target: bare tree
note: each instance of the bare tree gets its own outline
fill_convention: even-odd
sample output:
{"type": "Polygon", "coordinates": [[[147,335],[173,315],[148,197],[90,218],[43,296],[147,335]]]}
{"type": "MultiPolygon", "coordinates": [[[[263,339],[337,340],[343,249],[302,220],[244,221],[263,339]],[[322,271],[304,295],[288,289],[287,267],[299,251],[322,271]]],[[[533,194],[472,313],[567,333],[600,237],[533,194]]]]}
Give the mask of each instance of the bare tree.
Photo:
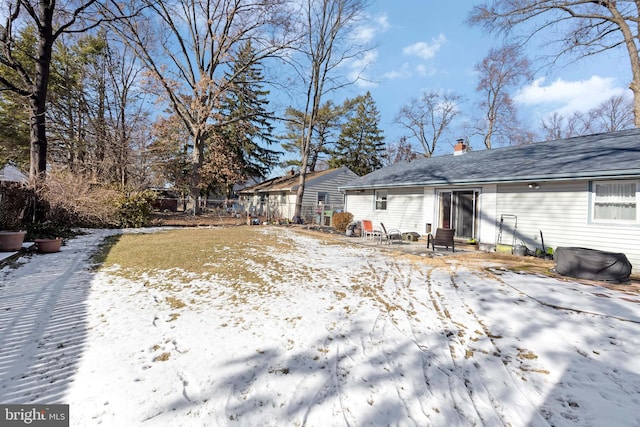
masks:
{"type": "Polygon", "coordinates": [[[555,140],[560,139],[571,136],[567,129],[565,122],[566,118],[557,112],[553,112],[551,115],[541,120],[541,126],[544,140],[555,140]]]}
{"type": "Polygon", "coordinates": [[[29,100],[30,124],[30,174],[32,178],[43,177],[46,171],[47,157],[47,141],[46,118],[47,96],[53,47],[55,42],[62,34],[82,32],[99,25],[99,21],[93,20],[87,25],[85,19],[96,15],[97,0],[90,0],[59,3],[55,1],[39,0],[8,0],[3,3],[5,20],[0,26],[0,64],[12,73],[0,73],[0,90],[8,90],[29,100]],[[17,42],[27,27],[35,28],[35,46],[17,42]]]}
{"type": "Polygon", "coordinates": [[[488,55],[479,63],[475,64],[474,69],[479,74],[479,81],[475,91],[481,92],[482,98],[479,103],[480,109],[485,115],[484,119],[479,121],[478,131],[483,135],[484,144],[487,149],[492,149],[492,140],[510,142],[514,134],[521,133],[516,106],[508,91],[516,87],[524,80],[530,80],[533,76],[531,72],[528,59],[522,56],[519,46],[514,44],[508,44],[496,49],[491,49],[488,55]]]}
{"type": "Polygon", "coordinates": [[[303,119],[300,173],[299,184],[296,197],[294,216],[301,217],[302,204],[314,131],[321,106],[322,97],[328,92],[349,83],[339,79],[334,74],[337,68],[346,61],[363,53],[364,49],[347,38],[353,26],[362,15],[363,10],[368,6],[370,0],[304,0],[304,11],[300,15],[305,21],[301,23],[304,35],[304,41],[300,47],[301,60],[303,69],[300,73],[306,84],[306,99],[303,119]]]}
{"type": "Polygon", "coordinates": [[[413,148],[408,141],[406,136],[401,136],[396,142],[392,143],[387,143],[386,152],[384,156],[386,165],[389,165],[400,162],[408,162],[416,159],[417,155],[413,150],[413,148]]]}
{"type": "Polygon", "coordinates": [[[589,121],[593,129],[597,132],[612,132],[626,129],[634,127],[633,106],[633,101],[628,96],[620,95],[614,95],[595,108],[589,111],[589,121]]]}
{"type": "Polygon", "coordinates": [[[540,124],[544,139],[549,140],[567,138],[589,134],[600,133],[613,132],[626,129],[633,127],[633,115],[631,111],[632,100],[622,95],[616,95],[611,97],[586,113],[582,112],[575,112],[568,116],[564,116],[558,112],[554,112],[551,116],[542,119],[540,124]]]}
{"type": "Polygon", "coordinates": [[[253,65],[275,54],[290,43],[286,37],[287,16],[283,11],[284,0],[264,0],[257,2],[245,0],[171,0],[160,2],[152,0],[141,0],[146,7],[140,16],[135,19],[120,20],[114,28],[148,68],[150,77],[156,81],[159,95],[169,104],[172,111],[181,121],[191,138],[190,165],[190,187],[191,205],[194,213],[199,213],[199,206],[195,202],[207,184],[202,179],[202,169],[207,155],[218,157],[225,155],[224,146],[221,152],[215,131],[235,120],[241,120],[247,117],[225,117],[221,112],[221,106],[226,94],[234,88],[241,74],[253,65]],[[232,67],[241,49],[249,39],[253,45],[252,58],[244,58],[245,67],[232,67]],[[211,149],[216,153],[208,152],[208,144],[212,144],[211,149]]]}
{"type": "Polygon", "coordinates": [[[460,112],[458,106],[462,99],[459,95],[452,93],[446,93],[442,94],[436,91],[431,91],[422,95],[419,99],[414,98],[402,107],[396,117],[395,122],[403,126],[410,132],[412,136],[418,140],[424,149],[424,157],[431,157],[435,150],[438,142],[453,120],[460,112]]]}
{"type": "MultiPolygon", "coordinates": [[[[142,67],[134,56],[130,55],[126,48],[107,38],[103,30],[96,34],[66,35],[60,38],[53,55],[48,103],[48,131],[50,162],[63,164],[72,171],[94,181],[105,183],[137,184],[130,177],[133,146],[137,145],[146,125],[146,103],[140,87],[142,67]]],[[[136,172],[137,177],[144,178],[143,174],[136,172]]]]}
{"type": "Polygon", "coordinates": [[[640,34],[640,9],[637,2],[608,0],[524,0],[520,1],[504,0],[493,0],[473,7],[467,21],[473,25],[479,25],[491,32],[502,32],[513,36],[516,29],[524,29],[523,36],[527,39],[540,35],[551,37],[557,35],[554,41],[556,58],[567,55],[579,59],[616,49],[625,49],[628,57],[632,77],[629,87],[633,93],[633,106],[635,127],[640,127],[640,58],[639,54],[640,34]]]}

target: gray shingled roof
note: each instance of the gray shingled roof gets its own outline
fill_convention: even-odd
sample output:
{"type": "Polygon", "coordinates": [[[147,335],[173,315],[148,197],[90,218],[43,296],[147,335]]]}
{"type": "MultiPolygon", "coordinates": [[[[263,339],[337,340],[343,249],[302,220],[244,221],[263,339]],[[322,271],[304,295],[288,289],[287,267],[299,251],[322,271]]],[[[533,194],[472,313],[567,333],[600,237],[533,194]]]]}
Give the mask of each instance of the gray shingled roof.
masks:
{"type": "Polygon", "coordinates": [[[640,129],[633,129],[612,133],[591,135],[559,140],[470,152],[455,156],[451,155],[438,156],[394,164],[373,172],[341,186],[342,190],[353,189],[442,185],[485,184],[489,183],[602,178],[640,176],[640,129]]]}
{"type": "MultiPolygon", "coordinates": [[[[299,186],[299,182],[300,176],[298,171],[294,174],[289,174],[269,179],[263,182],[244,188],[239,191],[240,194],[248,194],[287,191],[296,191],[299,186]]],[[[311,172],[308,173],[306,179],[306,185],[316,184],[320,184],[325,180],[340,174],[350,174],[357,177],[349,168],[342,166],[342,167],[311,172]]]]}

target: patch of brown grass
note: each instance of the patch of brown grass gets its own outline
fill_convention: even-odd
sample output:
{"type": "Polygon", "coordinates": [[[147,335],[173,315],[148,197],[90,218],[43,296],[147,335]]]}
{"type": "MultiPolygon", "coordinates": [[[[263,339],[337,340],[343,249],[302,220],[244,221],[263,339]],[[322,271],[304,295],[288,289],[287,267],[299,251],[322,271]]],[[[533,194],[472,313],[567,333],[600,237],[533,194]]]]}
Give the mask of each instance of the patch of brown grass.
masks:
{"type": "Polygon", "coordinates": [[[538,358],[539,357],[532,352],[524,349],[518,348],[518,353],[517,358],[522,359],[533,360],[538,358]]]}
{"type": "Polygon", "coordinates": [[[260,274],[264,271],[268,271],[272,274],[278,274],[279,254],[292,252],[294,242],[276,234],[269,234],[262,232],[262,228],[245,226],[225,228],[197,228],[175,229],[146,234],[122,234],[103,257],[103,268],[119,266],[118,274],[126,277],[138,279],[147,274],[157,274],[160,270],[168,280],[165,285],[156,285],[156,287],[172,287],[171,282],[181,278],[184,283],[194,276],[201,277],[214,276],[222,278],[231,285],[242,283],[252,283],[265,286],[272,280],[267,280],[260,274]],[[261,270],[260,266],[269,267],[261,270]]]}
{"type": "Polygon", "coordinates": [[[179,299],[172,296],[170,296],[165,299],[171,308],[175,309],[179,309],[187,306],[185,303],[179,299]]]}
{"type": "Polygon", "coordinates": [[[156,362],[161,361],[165,361],[169,360],[170,356],[170,353],[166,352],[163,352],[163,353],[155,357],[154,357],[153,361],[156,362]]]}

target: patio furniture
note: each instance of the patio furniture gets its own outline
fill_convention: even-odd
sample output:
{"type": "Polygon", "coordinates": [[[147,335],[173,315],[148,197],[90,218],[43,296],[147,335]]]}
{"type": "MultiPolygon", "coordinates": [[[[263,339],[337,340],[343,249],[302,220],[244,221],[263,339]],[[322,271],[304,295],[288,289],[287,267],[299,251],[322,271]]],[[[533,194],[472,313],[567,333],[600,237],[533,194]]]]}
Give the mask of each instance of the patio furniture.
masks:
{"type": "Polygon", "coordinates": [[[371,220],[362,220],[362,237],[365,238],[373,239],[375,237],[380,235],[380,231],[373,228],[373,224],[371,220]]]}
{"type": "Polygon", "coordinates": [[[583,279],[603,281],[614,283],[628,283],[632,270],[632,266],[625,254],[580,247],[557,247],[554,254],[555,268],[556,272],[561,275],[583,279]]]}
{"type": "Polygon", "coordinates": [[[396,242],[402,243],[402,233],[397,229],[391,229],[387,230],[387,229],[383,223],[380,223],[382,230],[380,234],[380,244],[384,240],[389,244],[396,242]]]}
{"type": "Polygon", "coordinates": [[[437,228],[435,235],[429,234],[427,238],[427,247],[431,246],[433,251],[435,251],[435,246],[445,246],[447,250],[450,246],[453,252],[455,252],[454,241],[455,229],[437,228]]]}

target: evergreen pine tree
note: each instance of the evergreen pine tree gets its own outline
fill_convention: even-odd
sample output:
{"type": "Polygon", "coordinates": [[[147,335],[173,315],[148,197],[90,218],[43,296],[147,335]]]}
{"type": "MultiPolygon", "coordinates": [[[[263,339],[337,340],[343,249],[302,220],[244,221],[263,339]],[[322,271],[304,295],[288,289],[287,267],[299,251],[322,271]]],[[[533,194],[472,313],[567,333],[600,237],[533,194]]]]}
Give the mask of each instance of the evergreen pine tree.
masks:
{"type": "Polygon", "coordinates": [[[366,95],[357,97],[353,102],[352,116],[341,126],[341,133],[329,163],[331,167],[346,166],[355,173],[361,176],[383,167],[385,148],[383,132],[378,127],[380,114],[371,95],[368,91],[366,95]]]}
{"type": "MultiPolygon", "coordinates": [[[[310,172],[314,171],[332,152],[336,137],[341,125],[341,120],[347,110],[345,106],[336,106],[329,100],[322,105],[318,111],[309,149],[308,163],[307,167],[310,172]]],[[[282,137],[288,141],[281,145],[287,151],[299,155],[301,151],[304,120],[304,113],[291,107],[286,109],[285,115],[287,120],[286,125],[288,132],[282,137]]],[[[286,166],[300,166],[300,160],[291,160],[286,163],[286,166]]]]}
{"type": "MultiPolygon", "coordinates": [[[[220,129],[217,136],[223,140],[222,146],[226,147],[228,159],[235,163],[236,173],[244,179],[251,178],[265,178],[277,163],[281,152],[269,148],[275,141],[273,134],[273,127],[270,121],[272,113],[267,110],[269,91],[263,89],[262,82],[264,78],[260,67],[252,60],[253,54],[251,42],[247,42],[241,49],[229,77],[233,85],[227,96],[221,109],[223,114],[227,115],[227,120],[229,124],[220,129]]],[[[232,187],[234,183],[228,180],[227,186],[232,187]]]]}
{"type": "Polygon", "coordinates": [[[29,131],[27,110],[24,101],[20,98],[13,96],[6,92],[0,92],[0,168],[10,161],[16,164],[24,171],[28,171],[29,165],[29,131]]]}

